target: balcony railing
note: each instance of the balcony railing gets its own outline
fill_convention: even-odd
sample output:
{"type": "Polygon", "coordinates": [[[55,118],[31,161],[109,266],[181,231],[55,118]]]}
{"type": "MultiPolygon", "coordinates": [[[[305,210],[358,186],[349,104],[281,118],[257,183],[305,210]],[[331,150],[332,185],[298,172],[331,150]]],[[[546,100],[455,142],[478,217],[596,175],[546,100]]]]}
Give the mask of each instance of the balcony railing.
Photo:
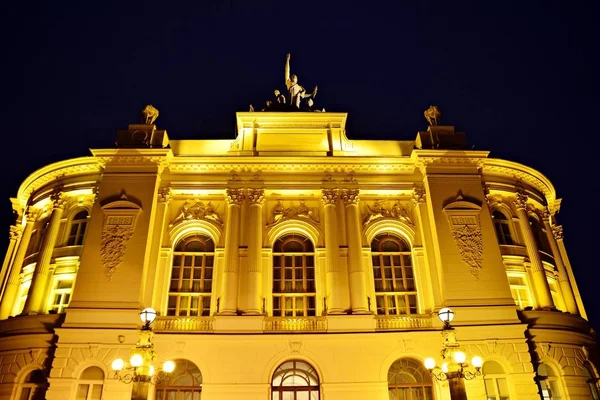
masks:
{"type": "Polygon", "coordinates": [[[208,332],[213,331],[213,317],[157,317],[153,325],[153,331],[172,331],[195,332],[208,332]]]}
{"type": "Polygon", "coordinates": [[[433,327],[431,314],[417,314],[415,315],[383,316],[375,316],[376,322],[376,330],[405,330],[414,329],[431,328],[433,327]]]}
{"type": "Polygon", "coordinates": [[[263,328],[265,332],[295,332],[318,331],[326,331],[327,327],[326,317],[265,317],[263,328]]]}

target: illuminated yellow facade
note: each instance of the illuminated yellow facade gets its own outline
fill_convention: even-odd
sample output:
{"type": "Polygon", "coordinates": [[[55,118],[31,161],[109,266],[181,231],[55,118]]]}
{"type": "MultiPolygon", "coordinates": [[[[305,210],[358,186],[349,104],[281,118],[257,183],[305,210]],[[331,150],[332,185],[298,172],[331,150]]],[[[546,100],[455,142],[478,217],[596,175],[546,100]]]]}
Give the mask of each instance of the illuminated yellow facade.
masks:
{"type": "Polygon", "coordinates": [[[117,148],[92,150],[92,155],[51,164],[33,173],[24,181],[12,203],[19,218],[10,229],[10,242],[2,268],[2,297],[0,303],[0,399],[29,399],[47,387],[46,398],[52,400],[129,399],[133,387],[114,379],[110,364],[116,357],[126,358],[140,336],[139,310],[151,306],[159,312],[153,327],[157,361],[172,359],[189,379],[151,387],[149,398],[166,399],[169,391],[210,399],[328,399],[450,399],[448,382],[434,380],[423,366],[425,357],[440,355],[443,323],[436,316],[442,306],[453,309],[455,333],[465,353],[484,357],[483,376],[465,382],[469,399],[589,399],[596,395],[596,343],[589,326],[556,218],[561,203],[551,183],[540,173],[524,165],[488,157],[488,152],[466,149],[464,135],[450,126],[433,125],[409,141],[349,140],[345,133],[346,114],[325,112],[239,112],[236,140],[172,140],[153,124],[135,124],[117,134],[117,148]],[[296,376],[292,386],[284,384],[286,373],[296,376]]]}

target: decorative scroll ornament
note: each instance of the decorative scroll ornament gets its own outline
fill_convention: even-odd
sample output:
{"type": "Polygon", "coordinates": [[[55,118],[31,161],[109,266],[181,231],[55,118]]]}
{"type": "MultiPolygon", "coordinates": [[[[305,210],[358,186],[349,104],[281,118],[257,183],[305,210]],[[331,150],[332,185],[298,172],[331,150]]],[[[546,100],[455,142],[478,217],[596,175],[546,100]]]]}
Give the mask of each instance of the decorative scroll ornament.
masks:
{"type": "Polygon", "coordinates": [[[341,197],[345,205],[356,204],[358,204],[359,198],[359,189],[342,189],[341,192],[341,197]]]}
{"type": "Polygon", "coordinates": [[[376,200],[373,204],[373,206],[366,205],[368,214],[363,220],[363,224],[366,225],[376,220],[383,218],[390,218],[399,220],[406,223],[411,226],[414,226],[412,215],[412,211],[398,200],[389,208],[385,207],[385,200],[376,200]]]}
{"type": "Polygon", "coordinates": [[[171,199],[172,197],[171,192],[171,188],[169,187],[160,187],[157,194],[157,198],[160,203],[168,203],[171,199]]]}
{"type": "Polygon", "coordinates": [[[19,225],[15,226],[16,225],[11,225],[9,231],[9,240],[18,240],[21,236],[23,231],[23,227],[19,225]]]}
{"type": "Polygon", "coordinates": [[[55,208],[59,208],[64,209],[67,205],[70,198],[63,193],[61,192],[55,192],[50,195],[50,199],[52,203],[52,207],[55,208]]]}
{"type": "Polygon", "coordinates": [[[269,225],[273,225],[277,223],[285,220],[296,219],[303,219],[310,220],[314,222],[319,223],[319,219],[312,210],[311,210],[306,206],[305,201],[300,201],[300,206],[291,206],[286,208],[280,199],[277,204],[273,209],[273,222],[269,225]]]}
{"type": "Polygon", "coordinates": [[[109,282],[123,260],[129,239],[133,235],[138,216],[142,209],[138,204],[128,199],[124,192],[118,199],[107,199],[101,203],[104,214],[104,222],[102,232],[100,251],[101,261],[104,267],[104,272],[109,282]]]}
{"type": "Polygon", "coordinates": [[[518,192],[513,200],[513,204],[516,209],[526,209],[527,207],[527,202],[528,198],[527,194],[520,192],[518,192]]]}
{"type": "Polygon", "coordinates": [[[229,205],[230,204],[237,205],[241,205],[243,202],[245,196],[243,188],[230,188],[226,189],[226,199],[229,205]]]}
{"type": "Polygon", "coordinates": [[[325,205],[337,203],[339,195],[339,190],[337,189],[322,189],[322,200],[325,205]]]}
{"type": "Polygon", "coordinates": [[[29,222],[35,223],[37,221],[41,214],[41,210],[33,207],[29,206],[26,211],[26,221],[29,222]]]}
{"type": "Polygon", "coordinates": [[[251,204],[255,204],[262,205],[264,201],[264,189],[256,189],[252,188],[247,190],[247,197],[250,203],[251,204]]]}
{"type": "Polygon", "coordinates": [[[210,201],[206,205],[201,201],[197,199],[189,199],[184,202],[181,208],[178,215],[170,225],[173,226],[183,221],[198,220],[205,220],[216,223],[219,225],[223,224],[222,220],[213,208],[213,207],[210,201]]]}
{"type": "Polygon", "coordinates": [[[449,222],[453,237],[459,249],[463,262],[469,266],[471,274],[477,279],[483,263],[483,241],[479,215],[481,206],[471,201],[467,201],[459,194],[454,202],[447,205],[443,209],[447,216],[449,222]]]}
{"type": "Polygon", "coordinates": [[[413,204],[416,205],[420,203],[425,203],[426,199],[426,192],[424,187],[420,186],[415,186],[413,189],[413,196],[412,201],[413,199],[413,204]]]}

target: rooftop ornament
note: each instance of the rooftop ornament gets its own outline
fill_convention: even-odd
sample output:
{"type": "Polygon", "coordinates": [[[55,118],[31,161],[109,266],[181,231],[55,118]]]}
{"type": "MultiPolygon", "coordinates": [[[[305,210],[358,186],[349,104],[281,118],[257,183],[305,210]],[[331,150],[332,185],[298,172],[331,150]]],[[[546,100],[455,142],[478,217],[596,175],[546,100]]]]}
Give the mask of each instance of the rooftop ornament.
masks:
{"type": "Polygon", "coordinates": [[[436,105],[430,105],[430,107],[426,110],[424,112],[425,119],[426,119],[430,126],[435,126],[440,124],[442,115],[439,109],[436,105]]]}

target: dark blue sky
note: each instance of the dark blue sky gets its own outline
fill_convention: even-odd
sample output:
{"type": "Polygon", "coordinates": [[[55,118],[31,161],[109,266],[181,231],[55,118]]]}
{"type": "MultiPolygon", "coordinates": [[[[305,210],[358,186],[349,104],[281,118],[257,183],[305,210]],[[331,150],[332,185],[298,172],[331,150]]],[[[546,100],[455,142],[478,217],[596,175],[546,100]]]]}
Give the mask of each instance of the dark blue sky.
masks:
{"type": "MultiPolygon", "coordinates": [[[[423,112],[431,103],[439,106],[446,122],[467,133],[468,142],[478,150],[492,150],[491,156],[523,163],[540,170],[553,182],[564,204],[558,218],[565,230],[565,242],[593,325],[600,329],[600,300],[595,294],[596,245],[595,233],[600,222],[595,206],[597,133],[594,128],[599,107],[597,14],[600,9],[599,2],[443,2],[253,1],[197,1],[175,6],[151,2],[23,2],[0,6],[0,49],[2,56],[1,116],[5,156],[0,160],[4,183],[0,186],[0,222],[7,232],[11,219],[10,197],[15,195],[19,184],[30,172],[53,161],[90,154],[88,148],[113,147],[116,130],[138,121],[139,111],[148,103],[161,110],[157,124],[176,139],[235,138],[234,111],[246,111],[251,103],[260,108],[275,88],[284,89],[283,68],[286,52],[292,52],[292,70],[307,89],[319,85],[316,105],[331,111],[348,111],[348,137],[413,140],[417,130],[426,128],[423,112]]],[[[2,255],[8,241],[0,241],[2,255]]]]}

